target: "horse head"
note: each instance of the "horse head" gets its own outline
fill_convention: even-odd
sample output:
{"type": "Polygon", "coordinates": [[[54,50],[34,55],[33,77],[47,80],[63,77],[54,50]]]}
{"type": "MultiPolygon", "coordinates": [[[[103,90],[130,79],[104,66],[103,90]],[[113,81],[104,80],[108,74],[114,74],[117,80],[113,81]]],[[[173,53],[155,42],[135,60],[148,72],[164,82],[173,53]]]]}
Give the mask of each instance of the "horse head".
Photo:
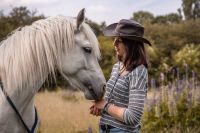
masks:
{"type": "Polygon", "coordinates": [[[74,37],[74,43],[73,47],[69,50],[64,51],[61,57],[61,63],[62,61],[61,69],[60,69],[62,74],[69,82],[72,86],[80,89],[84,94],[86,99],[93,100],[98,100],[102,98],[104,94],[105,88],[104,90],[105,84],[105,79],[103,75],[102,71],[99,65],[98,60],[100,53],[97,39],[95,35],[89,26],[84,22],[85,18],[85,9],[82,9],[79,13],[76,19],[75,17],[73,21],[74,37]]]}

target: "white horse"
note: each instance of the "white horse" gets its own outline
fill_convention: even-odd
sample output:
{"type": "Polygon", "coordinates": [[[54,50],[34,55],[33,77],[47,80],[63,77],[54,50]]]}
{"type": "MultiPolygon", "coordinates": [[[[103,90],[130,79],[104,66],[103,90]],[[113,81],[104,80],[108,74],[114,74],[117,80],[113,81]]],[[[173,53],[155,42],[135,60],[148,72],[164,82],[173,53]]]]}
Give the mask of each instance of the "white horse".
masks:
{"type": "MultiPolygon", "coordinates": [[[[100,58],[100,53],[98,43],[96,37],[88,25],[84,21],[85,16],[84,15],[85,10],[83,8],[76,18],[60,16],[56,17],[52,17],[34,22],[32,25],[17,29],[13,33],[0,43],[0,81],[2,82],[2,88],[0,88],[0,133],[26,133],[27,131],[6,98],[2,90],[3,89],[5,90],[17,109],[27,127],[31,129],[35,120],[34,97],[50,73],[55,76],[55,71],[57,70],[75,87],[80,89],[85,95],[86,99],[93,100],[97,100],[102,98],[104,93],[105,79],[97,59],[100,58]]],[[[37,130],[33,131],[36,133],[37,130]]]]}

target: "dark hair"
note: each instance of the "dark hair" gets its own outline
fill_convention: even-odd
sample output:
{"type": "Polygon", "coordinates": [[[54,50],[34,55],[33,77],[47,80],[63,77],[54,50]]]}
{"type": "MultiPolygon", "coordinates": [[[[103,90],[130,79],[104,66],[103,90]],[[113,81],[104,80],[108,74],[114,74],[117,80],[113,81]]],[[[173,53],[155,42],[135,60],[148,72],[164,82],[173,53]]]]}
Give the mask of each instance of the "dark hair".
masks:
{"type": "Polygon", "coordinates": [[[122,41],[125,46],[126,50],[126,54],[125,58],[123,62],[125,67],[127,71],[131,71],[135,69],[138,66],[142,64],[147,68],[148,68],[148,64],[146,52],[144,47],[144,43],[142,42],[137,41],[123,38],[122,37],[122,41]]]}

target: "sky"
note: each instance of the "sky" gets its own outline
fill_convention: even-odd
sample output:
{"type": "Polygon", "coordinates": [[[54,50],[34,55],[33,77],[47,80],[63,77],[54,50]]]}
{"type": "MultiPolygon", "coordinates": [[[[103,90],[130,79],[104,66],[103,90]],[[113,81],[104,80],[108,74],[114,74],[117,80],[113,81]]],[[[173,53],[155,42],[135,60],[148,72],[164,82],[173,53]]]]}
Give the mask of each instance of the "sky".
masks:
{"type": "Polygon", "coordinates": [[[148,11],[154,14],[154,16],[161,15],[163,15],[171,13],[177,13],[177,9],[181,7],[182,0],[0,0],[0,10],[3,10],[3,13],[6,14],[14,7],[22,6],[26,6],[28,9],[32,11],[37,10],[39,15],[40,14],[44,14],[46,16],[55,16],[60,15],[67,16],[76,17],[78,13],[82,8],[86,8],[86,12],[85,16],[91,20],[100,23],[104,21],[105,21],[107,25],[112,23],[117,22],[121,19],[128,19],[132,16],[134,12],[141,11],[148,11]]]}

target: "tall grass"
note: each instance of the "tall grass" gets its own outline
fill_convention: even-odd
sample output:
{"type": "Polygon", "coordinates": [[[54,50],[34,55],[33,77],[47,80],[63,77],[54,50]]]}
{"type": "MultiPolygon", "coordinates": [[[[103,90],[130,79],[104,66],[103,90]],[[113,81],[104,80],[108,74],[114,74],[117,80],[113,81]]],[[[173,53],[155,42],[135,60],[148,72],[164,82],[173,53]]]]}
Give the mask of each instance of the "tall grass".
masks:
{"type": "Polygon", "coordinates": [[[45,91],[47,92],[42,92],[36,95],[36,102],[35,102],[38,112],[40,120],[40,122],[39,133],[86,133],[88,132],[88,128],[92,128],[93,133],[98,132],[98,118],[93,116],[89,114],[89,107],[91,103],[91,102],[84,99],[84,97],[81,92],[64,91],[50,92],[45,91]]]}

